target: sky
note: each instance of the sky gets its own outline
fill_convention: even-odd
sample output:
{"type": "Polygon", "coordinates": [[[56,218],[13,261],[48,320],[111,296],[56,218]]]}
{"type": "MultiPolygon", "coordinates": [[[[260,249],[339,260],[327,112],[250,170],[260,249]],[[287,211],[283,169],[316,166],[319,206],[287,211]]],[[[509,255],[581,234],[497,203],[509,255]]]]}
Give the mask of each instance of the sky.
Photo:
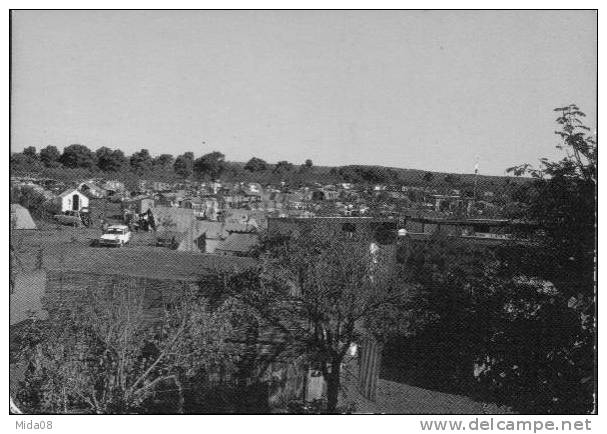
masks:
{"type": "Polygon", "coordinates": [[[471,173],[478,158],[480,174],[502,175],[507,167],[558,155],[554,107],[575,103],[587,114],[586,125],[596,128],[597,27],[595,11],[13,11],[11,43],[11,150],[17,152],[28,146],[65,146],[79,142],[93,149],[103,146],[122,149],[127,155],[146,147],[152,154],[193,152],[198,156],[218,149],[231,161],[246,161],[254,155],[271,163],[284,159],[300,165],[309,157],[317,165],[371,164],[434,171],[471,173]]]}

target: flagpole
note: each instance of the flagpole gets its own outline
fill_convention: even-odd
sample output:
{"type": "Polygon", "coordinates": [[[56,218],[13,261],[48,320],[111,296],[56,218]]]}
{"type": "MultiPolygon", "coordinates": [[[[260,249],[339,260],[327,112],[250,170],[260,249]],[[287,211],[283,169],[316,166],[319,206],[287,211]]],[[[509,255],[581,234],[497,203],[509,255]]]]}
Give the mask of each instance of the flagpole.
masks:
{"type": "Polygon", "coordinates": [[[475,165],[475,173],[474,182],[473,199],[473,203],[474,205],[476,201],[477,187],[477,181],[479,165],[479,161],[478,157],[477,157],[475,165]]]}
{"type": "Polygon", "coordinates": [[[475,170],[474,185],[473,202],[474,203],[476,202],[476,198],[477,182],[478,170],[475,170]]]}

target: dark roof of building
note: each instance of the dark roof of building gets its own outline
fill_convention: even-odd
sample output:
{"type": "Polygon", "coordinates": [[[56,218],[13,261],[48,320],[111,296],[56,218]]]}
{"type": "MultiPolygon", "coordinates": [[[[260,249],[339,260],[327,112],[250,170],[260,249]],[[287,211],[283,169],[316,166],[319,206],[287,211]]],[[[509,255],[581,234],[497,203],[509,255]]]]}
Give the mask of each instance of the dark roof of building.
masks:
{"type": "Polygon", "coordinates": [[[336,216],[316,216],[312,217],[268,217],[268,221],[279,221],[291,223],[304,223],[327,222],[345,223],[348,222],[395,222],[395,218],[383,217],[358,217],[336,216]]]}
{"type": "MultiPolygon", "coordinates": [[[[497,246],[507,244],[505,243],[512,244],[525,245],[530,246],[534,244],[529,241],[524,239],[510,238],[497,238],[477,236],[469,236],[447,235],[447,237],[450,241],[464,245],[471,245],[469,244],[488,246],[497,246]]],[[[422,242],[431,241],[434,239],[432,233],[414,233],[410,232],[405,236],[400,238],[401,242],[422,242]]]]}
{"type": "Polygon", "coordinates": [[[224,226],[224,230],[228,232],[250,233],[256,231],[256,227],[251,224],[238,222],[227,222],[224,226]]]}
{"type": "Polygon", "coordinates": [[[491,226],[509,226],[512,222],[507,219],[488,219],[479,218],[459,219],[436,218],[426,217],[414,217],[406,216],[405,218],[412,221],[421,223],[436,224],[446,225],[463,226],[482,225],[491,226]]]}
{"type": "Polygon", "coordinates": [[[70,271],[94,274],[107,274],[135,276],[165,280],[195,280],[211,272],[238,272],[257,267],[259,263],[254,259],[229,256],[213,255],[158,249],[154,247],[143,249],[128,248],[120,249],[108,249],[74,248],[69,250],[69,254],[64,255],[63,263],[52,268],[58,271],[70,271]]]}

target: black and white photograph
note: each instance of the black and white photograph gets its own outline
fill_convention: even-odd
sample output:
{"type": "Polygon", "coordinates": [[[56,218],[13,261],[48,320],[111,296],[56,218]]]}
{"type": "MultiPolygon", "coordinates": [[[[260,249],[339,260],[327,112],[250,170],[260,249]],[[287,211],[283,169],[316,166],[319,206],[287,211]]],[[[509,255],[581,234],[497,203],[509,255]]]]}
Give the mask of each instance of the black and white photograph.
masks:
{"type": "Polygon", "coordinates": [[[349,415],[377,415],[416,415],[414,432],[475,430],[467,421],[488,422],[487,432],[525,430],[522,415],[548,416],[540,430],[591,431],[591,417],[598,413],[597,303],[598,277],[598,9],[511,10],[451,9],[362,10],[7,9],[10,42],[8,86],[10,94],[9,201],[7,276],[9,299],[9,409],[11,430],[56,430],[54,416],[88,415],[91,426],[104,416],[125,415],[143,421],[150,415],[198,415],[197,425],[208,415],[349,415]]]}

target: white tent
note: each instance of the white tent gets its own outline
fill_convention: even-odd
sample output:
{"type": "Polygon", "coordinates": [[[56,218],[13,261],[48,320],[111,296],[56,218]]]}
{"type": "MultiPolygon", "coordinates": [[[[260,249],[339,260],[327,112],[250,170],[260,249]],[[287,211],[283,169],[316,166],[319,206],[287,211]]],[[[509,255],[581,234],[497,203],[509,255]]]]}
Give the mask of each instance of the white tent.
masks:
{"type": "Polygon", "coordinates": [[[19,204],[10,204],[10,220],[12,229],[37,229],[36,225],[30,214],[28,210],[19,204]]]}

